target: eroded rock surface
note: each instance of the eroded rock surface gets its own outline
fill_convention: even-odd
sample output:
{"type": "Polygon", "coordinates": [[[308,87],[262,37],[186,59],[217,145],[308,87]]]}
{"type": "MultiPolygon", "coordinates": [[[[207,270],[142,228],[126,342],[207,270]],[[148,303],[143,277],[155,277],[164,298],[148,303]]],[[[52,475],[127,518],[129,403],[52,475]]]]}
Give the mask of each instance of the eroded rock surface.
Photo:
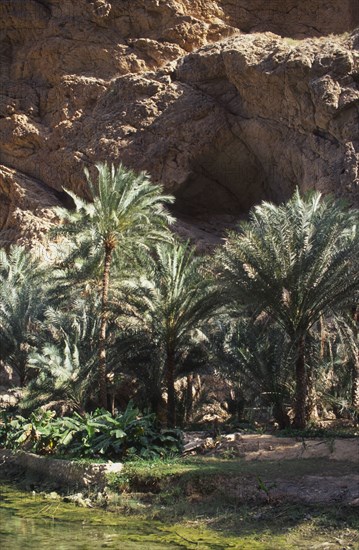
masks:
{"type": "MultiPolygon", "coordinates": [[[[296,185],[303,189],[312,188],[347,196],[352,204],[359,204],[359,140],[358,131],[359,33],[353,30],[359,22],[359,12],[351,0],[312,1],[274,0],[269,3],[262,0],[42,0],[1,0],[0,70],[0,218],[1,242],[34,240],[54,219],[50,208],[63,200],[62,187],[84,193],[84,168],[100,160],[121,161],[132,168],[148,170],[155,181],[162,182],[177,198],[176,209],[187,217],[181,228],[186,235],[188,217],[219,219],[218,228],[226,215],[231,223],[263,198],[278,200],[289,197],[296,185]]],[[[199,231],[221,233],[213,222],[199,231]]]]}
{"type": "Polygon", "coordinates": [[[59,205],[60,201],[50,187],[45,186],[42,182],[30,177],[19,171],[2,166],[0,166],[0,243],[16,242],[25,244],[39,239],[42,233],[50,227],[55,217],[52,208],[59,205]]]}

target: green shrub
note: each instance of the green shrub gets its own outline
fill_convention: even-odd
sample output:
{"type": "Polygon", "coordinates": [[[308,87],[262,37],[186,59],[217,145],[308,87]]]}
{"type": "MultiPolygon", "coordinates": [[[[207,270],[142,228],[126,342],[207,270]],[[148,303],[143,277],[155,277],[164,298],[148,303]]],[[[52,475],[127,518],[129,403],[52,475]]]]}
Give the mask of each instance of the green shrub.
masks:
{"type": "Polygon", "coordinates": [[[155,415],[149,414],[141,416],[138,410],[130,402],[125,411],[115,416],[102,409],[98,409],[92,413],[87,413],[82,416],[77,413],[67,417],[56,417],[53,411],[38,411],[33,413],[27,418],[17,415],[12,417],[4,414],[0,420],[0,446],[12,449],[22,449],[41,454],[65,455],[70,457],[89,458],[131,459],[138,457],[149,459],[174,455],[180,452],[182,444],[181,435],[178,430],[162,430],[157,427],[155,415]]]}

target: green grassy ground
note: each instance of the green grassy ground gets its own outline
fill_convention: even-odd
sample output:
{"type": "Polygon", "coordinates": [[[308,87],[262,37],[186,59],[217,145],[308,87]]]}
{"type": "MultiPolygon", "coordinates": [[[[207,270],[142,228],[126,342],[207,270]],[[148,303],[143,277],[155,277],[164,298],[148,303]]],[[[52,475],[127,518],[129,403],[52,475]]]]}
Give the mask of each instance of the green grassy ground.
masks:
{"type": "Polygon", "coordinates": [[[359,548],[359,508],[339,505],[334,502],[315,504],[307,504],[270,499],[270,489],[278,479],[299,482],[307,475],[340,477],[358,473],[352,463],[319,459],[291,460],[276,462],[245,462],[241,460],[228,460],[201,457],[182,460],[127,463],[121,475],[112,478],[111,487],[119,494],[117,502],[111,505],[110,509],[122,511],[130,516],[137,515],[174,525],[209,530],[214,534],[228,536],[233,548],[349,548],[359,548]],[[233,491],[235,485],[244,490],[233,491]],[[244,546],[237,546],[239,539],[244,546]]]}

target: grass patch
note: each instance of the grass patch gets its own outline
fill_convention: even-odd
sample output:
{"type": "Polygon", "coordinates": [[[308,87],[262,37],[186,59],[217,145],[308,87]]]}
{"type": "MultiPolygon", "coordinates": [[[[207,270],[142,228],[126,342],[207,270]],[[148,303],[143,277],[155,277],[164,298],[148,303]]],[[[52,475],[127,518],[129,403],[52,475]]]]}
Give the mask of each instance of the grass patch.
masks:
{"type": "Polygon", "coordinates": [[[318,438],[323,440],[338,439],[354,438],[359,436],[359,426],[343,427],[329,428],[317,427],[313,427],[309,427],[304,430],[297,430],[292,428],[288,428],[280,431],[276,433],[276,436],[281,437],[291,437],[303,439],[316,439],[318,438]]]}
{"type": "Polygon", "coordinates": [[[153,479],[159,481],[173,477],[191,477],[199,475],[203,477],[214,476],[232,476],[250,475],[254,476],[263,475],[270,478],[281,477],[297,478],[307,474],[340,475],[352,473],[353,465],[344,461],[330,461],[324,458],[314,458],[277,461],[255,461],[247,462],[242,459],[226,459],[215,457],[191,457],[183,459],[179,458],[148,461],[140,460],[125,463],[123,471],[115,476],[113,480],[125,477],[130,481],[134,479],[144,481],[153,479]]]}
{"type": "MultiPolygon", "coordinates": [[[[125,490],[114,507],[129,516],[143,516],[170,525],[178,532],[195,527],[196,531],[210,530],[218,535],[225,534],[229,547],[248,549],[305,549],[327,544],[329,548],[359,548],[359,516],[355,508],[341,505],[312,505],[283,502],[266,502],[264,489],[273,486],[277,479],[300,480],[304,475],[327,476],[343,476],[353,474],[353,464],[345,462],[316,458],[275,462],[246,462],[240,459],[230,460],[202,457],[194,457],[180,460],[147,462],[139,461],[126,464],[124,470],[114,483],[125,480],[125,490]],[[245,491],[237,494],[227,490],[229,486],[234,487],[237,483],[239,487],[251,487],[247,497],[245,491]],[[264,498],[260,505],[250,498],[254,494],[261,494],[264,498]]],[[[218,548],[228,548],[224,545],[218,548]]]]}
{"type": "Polygon", "coordinates": [[[98,464],[106,464],[110,461],[102,457],[90,458],[82,458],[64,454],[59,454],[55,455],[52,455],[47,458],[70,461],[77,464],[89,465],[98,464]]]}

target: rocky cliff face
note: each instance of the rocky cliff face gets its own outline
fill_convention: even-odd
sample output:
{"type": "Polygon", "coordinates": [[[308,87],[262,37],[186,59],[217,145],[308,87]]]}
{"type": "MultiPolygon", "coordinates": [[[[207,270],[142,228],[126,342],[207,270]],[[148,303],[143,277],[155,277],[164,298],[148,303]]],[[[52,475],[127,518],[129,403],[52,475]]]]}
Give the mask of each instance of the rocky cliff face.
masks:
{"type": "Polygon", "coordinates": [[[84,188],[83,168],[99,160],[120,161],[136,169],[145,169],[177,197],[177,210],[186,218],[229,216],[238,217],[263,198],[278,200],[288,197],[297,184],[301,189],[314,188],[349,197],[351,203],[359,205],[359,137],[358,133],[359,65],[359,11],[352,0],[270,0],[46,0],[0,0],[0,16],[3,22],[0,37],[0,238],[2,242],[35,238],[51,221],[51,206],[64,200],[63,186],[81,193],[84,188]]]}

